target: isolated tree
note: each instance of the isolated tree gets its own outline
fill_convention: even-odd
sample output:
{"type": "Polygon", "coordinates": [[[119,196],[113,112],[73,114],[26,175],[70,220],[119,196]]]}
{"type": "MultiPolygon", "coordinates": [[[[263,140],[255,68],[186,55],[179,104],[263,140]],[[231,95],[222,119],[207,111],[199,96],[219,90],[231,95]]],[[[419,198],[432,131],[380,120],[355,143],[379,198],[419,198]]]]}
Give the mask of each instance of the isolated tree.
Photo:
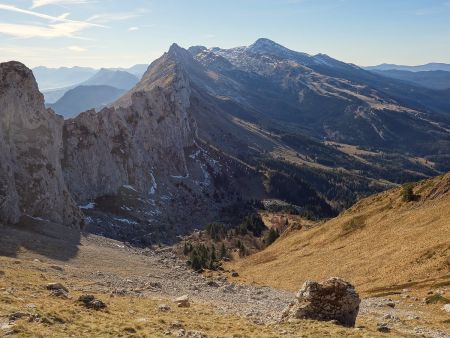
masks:
{"type": "Polygon", "coordinates": [[[403,190],[402,195],[403,201],[408,202],[415,200],[415,196],[413,190],[413,185],[410,183],[408,183],[403,186],[403,190]]]}

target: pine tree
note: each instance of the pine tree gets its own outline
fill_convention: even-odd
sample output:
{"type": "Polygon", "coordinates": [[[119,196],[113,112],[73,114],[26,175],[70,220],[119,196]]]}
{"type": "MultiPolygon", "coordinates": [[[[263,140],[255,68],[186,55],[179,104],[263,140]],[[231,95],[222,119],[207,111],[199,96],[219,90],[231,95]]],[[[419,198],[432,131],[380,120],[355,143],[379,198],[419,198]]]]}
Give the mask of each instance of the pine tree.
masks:
{"type": "Polygon", "coordinates": [[[213,244],[211,248],[211,250],[210,257],[211,261],[215,261],[217,260],[216,251],[214,244],[213,244]]]}
{"type": "Polygon", "coordinates": [[[191,267],[196,271],[201,270],[203,266],[202,267],[202,263],[197,251],[193,250],[191,256],[191,267]]]}
{"type": "Polygon", "coordinates": [[[224,243],[222,242],[221,248],[220,251],[220,258],[222,258],[222,259],[226,257],[227,255],[227,251],[224,243]]]}

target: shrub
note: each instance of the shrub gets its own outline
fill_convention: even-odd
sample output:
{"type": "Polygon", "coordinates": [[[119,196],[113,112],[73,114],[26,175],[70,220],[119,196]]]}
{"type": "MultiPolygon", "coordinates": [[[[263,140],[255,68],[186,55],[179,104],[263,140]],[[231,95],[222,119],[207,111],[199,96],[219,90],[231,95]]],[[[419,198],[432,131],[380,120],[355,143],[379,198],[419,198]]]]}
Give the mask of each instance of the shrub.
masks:
{"type": "Polygon", "coordinates": [[[435,295],[427,296],[425,300],[426,304],[437,304],[439,303],[446,304],[450,303],[450,300],[439,294],[433,294],[435,295]]]}
{"type": "Polygon", "coordinates": [[[410,183],[406,183],[408,184],[403,185],[402,197],[403,201],[407,202],[414,201],[416,198],[413,191],[413,185],[410,183]]]}

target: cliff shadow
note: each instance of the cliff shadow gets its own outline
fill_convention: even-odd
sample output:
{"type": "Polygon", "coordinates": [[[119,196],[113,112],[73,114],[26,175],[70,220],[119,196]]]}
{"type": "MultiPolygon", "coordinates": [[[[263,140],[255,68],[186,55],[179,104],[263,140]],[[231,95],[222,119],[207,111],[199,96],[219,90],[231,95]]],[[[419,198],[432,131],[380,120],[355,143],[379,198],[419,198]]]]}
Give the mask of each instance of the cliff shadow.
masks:
{"type": "Polygon", "coordinates": [[[66,227],[44,220],[25,218],[19,224],[13,225],[4,225],[0,224],[0,256],[17,257],[19,252],[23,250],[29,251],[55,260],[66,261],[74,257],[78,253],[81,236],[80,230],[66,227]]]}

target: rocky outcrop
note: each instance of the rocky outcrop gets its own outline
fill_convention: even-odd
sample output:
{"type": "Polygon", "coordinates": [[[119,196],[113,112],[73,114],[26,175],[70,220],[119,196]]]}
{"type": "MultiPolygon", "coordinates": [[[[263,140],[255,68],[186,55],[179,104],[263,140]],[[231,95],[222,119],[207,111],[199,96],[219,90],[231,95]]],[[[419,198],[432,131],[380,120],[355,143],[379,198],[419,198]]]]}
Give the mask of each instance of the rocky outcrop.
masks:
{"type": "Polygon", "coordinates": [[[361,301],[353,286],[348,282],[336,277],[330,279],[321,283],[313,281],[306,281],[301,290],[296,294],[296,299],[283,314],[283,319],[309,319],[325,321],[336,321],[343,326],[354,327],[359,310],[359,305],[361,301]]]}
{"type": "Polygon", "coordinates": [[[189,84],[181,71],[176,69],[165,76],[161,74],[159,84],[147,80],[152,74],[146,74],[139,85],[113,107],[105,109],[97,113],[93,111],[84,112],[77,117],[64,123],[64,152],[63,165],[66,181],[73,196],[80,203],[102,196],[116,194],[120,187],[126,185],[131,186],[139,192],[148,195],[154,189],[155,178],[175,176],[184,177],[188,175],[186,162],[185,149],[194,145],[194,130],[187,114],[190,93],[189,84]]]}
{"type": "Polygon", "coordinates": [[[208,205],[215,192],[212,175],[219,173],[221,165],[205,144],[196,138],[196,123],[189,113],[191,89],[185,65],[194,60],[189,52],[174,44],[167,53],[152,64],[142,79],[136,86],[113,105],[98,112],[91,110],[65,121],[51,110],[46,110],[31,71],[20,63],[2,64],[1,73],[0,102],[2,106],[0,132],[0,221],[7,223],[17,223],[23,215],[60,224],[78,226],[82,223],[83,216],[78,206],[83,204],[85,209],[95,209],[95,218],[88,213],[87,223],[91,225],[91,230],[123,239],[135,238],[147,242],[166,227],[174,237],[194,224],[193,219],[206,218],[205,213],[213,213],[214,207],[201,208],[200,205],[208,205]]]}
{"type": "Polygon", "coordinates": [[[76,206],[64,182],[60,159],[62,147],[62,131],[63,119],[52,111],[45,108],[43,97],[39,91],[32,72],[22,64],[17,62],[0,63],[0,221],[8,223],[18,223],[22,217],[27,217],[43,219],[73,227],[79,227],[82,221],[82,214],[76,206]]]}

